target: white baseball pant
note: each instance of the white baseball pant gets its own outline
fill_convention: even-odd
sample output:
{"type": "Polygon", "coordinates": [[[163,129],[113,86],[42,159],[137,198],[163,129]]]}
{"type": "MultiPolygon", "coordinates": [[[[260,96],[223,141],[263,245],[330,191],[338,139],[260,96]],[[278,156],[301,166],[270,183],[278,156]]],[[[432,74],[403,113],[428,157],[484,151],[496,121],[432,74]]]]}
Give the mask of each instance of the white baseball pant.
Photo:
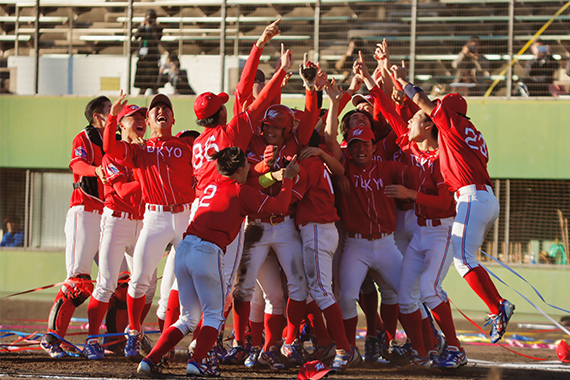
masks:
{"type": "Polygon", "coordinates": [[[336,303],[333,292],[332,283],[333,257],[337,247],[339,238],[339,233],[334,223],[320,224],[311,222],[303,226],[299,226],[300,233],[303,245],[303,256],[305,272],[309,291],[311,296],[322,311],[336,303]]]}
{"type": "Polygon", "coordinates": [[[452,228],[452,243],[454,255],[454,264],[459,273],[462,277],[473,268],[479,266],[476,255],[487,233],[499,215],[500,209],[499,203],[494,195],[490,186],[487,186],[487,191],[481,190],[476,190],[475,184],[460,188],[456,193],[455,199],[457,203],[456,208],[456,216],[452,228]],[[461,196],[456,196],[458,192],[461,196]]]}
{"type": "Polygon", "coordinates": [[[299,301],[305,301],[308,295],[307,284],[303,266],[302,244],[294,223],[294,218],[288,218],[287,220],[275,225],[268,223],[256,221],[249,221],[249,223],[255,223],[263,226],[263,233],[261,239],[244,252],[242,258],[238,272],[238,279],[234,291],[234,299],[242,301],[251,301],[256,281],[259,271],[269,252],[270,248],[274,249],[280,264],[286,276],[289,296],[292,300],[299,301]]]}
{"type": "Polygon", "coordinates": [[[190,213],[190,204],[184,206],[184,211],[175,214],[165,211],[151,210],[148,205],[144,216],[143,225],[139,238],[135,247],[133,258],[133,271],[129,285],[128,294],[134,298],[141,298],[147,291],[151,283],[153,273],[155,273],[168,243],[172,243],[173,247],[176,248],[182,239],[183,233],[187,230],[190,213]]]}
{"type": "Polygon", "coordinates": [[[136,242],[142,228],[142,220],[131,220],[128,213],[122,213],[121,217],[117,217],[113,216],[113,211],[105,206],[101,220],[101,235],[99,253],[99,268],[97,280],[97,284],[93,292],[92,296],[100,302],[109,302],[110,297],[116,289],[118,280],[121,270],[126,255],[132,257],[136,242]]]}
{"type": "Polygon", "coordinates": [[[396,228],[394,232],[394,238],[396,245],[403,255],[406,251],[408,246],[412,239],[416,229],[417,225],[417,217],[414,208],[408,210],[400,210],[396,209],[396,228]]]}
{"type": "Polygon", "coordinates": [[[91,274],[93,261],[96,259],[99,247],[101,215],[98,211],[85,211],[84,206],[80,205],[71,207],[67,213],[65,226],[66,244],[66,264],[67,278],[76,277],[81,274],[91,274]]]}
{"type": "Polygon", "coordinates": [[[219,330],[225,320],[223,315],[226,287],[224,277],[224,271],[223,250],[216,245],[203,240],[193,235],[187,235],[179,245],[175,261],[175,273],[179,286],[179,296],[181,307],[181,313],[179,318],[174,324],[185,336],[194,330],[203,316],[203,326],[208,326],[219,330]]]}
{"type": "Polygon", "coordinates": [[[382,292],[382,302],[386,304],[396,304],[402,261],[402,254],[397,248],[392,234],[388,234],[380,239],[371,240],[347,237],[345,241],[344,251],[341,259],[340,270],[340,294],[339,305],[345,320],[357,317],[357,304],[361,286],[369,270],[372,277],[382,290],[383,284],[389,288],[382,292]]]}
{"type": "Polygon", "coordinates": [[[421,302],[426,304],[430,309],[434,309],[442,302],[447,302],[447,295],[442,288],[442,283],[448,271],[452,261],[451,238],[451,228],[454,218],[441,219],[441,225],[436,227],[424,226],[418,226],[413,238],[404,255],[402,266],[398,296],[400,311],[405,314],[410,314],[422,308],[414,287],[419,286],[421,298],[421,302]]]}

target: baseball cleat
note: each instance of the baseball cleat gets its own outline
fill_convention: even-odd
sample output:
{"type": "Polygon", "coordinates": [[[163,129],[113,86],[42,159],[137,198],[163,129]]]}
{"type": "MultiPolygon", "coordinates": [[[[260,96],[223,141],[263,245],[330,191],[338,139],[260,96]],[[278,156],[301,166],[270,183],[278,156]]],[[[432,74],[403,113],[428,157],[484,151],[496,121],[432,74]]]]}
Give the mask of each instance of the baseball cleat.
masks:
{"type": "Polygon", "coordinates": [[[376,336],[369,336],[366,338],[365,345],[365,351],[364,360],[369,363],[378,361],[378,359],[380,355],[380,351],[378,339],[376,336]]]}
{"type": "Polygon", "coordinates": [[[429,368],[431,365],[431,359],[429,355],[425,357],[420,357],[415,350],[413,350],[409,361],[409,364],[414,367],[425,368],[429,368]]]}
{"type": "Polygon", "coordinates": [[[336,350],[336,354],[333,362],[329,368],[337,372],[344,372],[349,366],[358,364],[363,360],[355,346],[350,348],[352,349],[348,352],[342,349],[336,350]]]}
{"type": "Polygon", "coordinates": [[[217,358],[211,350],[202,361],[202,363],[197,363],[194,359],[190,359],[187,363],[186,375],[189,376],[212,377],[217,377],[221,376],[220,371],[219,373],[217,362],[217,358]]]}
{"type": "Polygon", "coordinates": [[[63,350],[60,345],[60,342],[53,343],[49,343],[45,340],[45,336],[41,339],[40,345],[43,350],[47,352],[51,358],[59,359],[64,357],[68,355],[63,351],[63,350]]]}
{"type": "Polygon", "coordinates": [[[411,346],[408,342],[404,345],[400,346],[397,341],[393,340],[390,343],[390,353],[391,361],[396,367],[401,368],[406,366],[409,364],[411,356],[411,346]]]}
{"type": "Polygon", "coordinates": [[[444,369],[449,369],[458,368],[459,366],[466,365],[468,361],[466,355],[464,348],[459,349],[458,347],[452,346],[448,346],[446,351],[446,355],[441,357],[438,364],[438,367],[444,369]]]}
{"type": "Polygon", "coordinates": [[[515,305],[514,305],[507,300],[502,300],[500,304],[500,310],[499,315],[490,314],[487,323],[484,325],[492,324],[490,334],[492,344],[498,341],[502,338],[506,331],[507,326],[510,320],[515,309],[515,305]]]}
{"type": "Polygon", "coordinates": [[[314,350],[309,359],[310,361],[314,360],[318,360],[324,362],[334,358],[336,354],[336,345],[333,341],[329,345],[325,346],[317,346],[314,350]]]}
{"type": "Polygon", "coordinates": [[[149,360],[147,358],[143,358],[141,362],[139,364],[137,368],[137,373],[147,375],[159,374],[163,371],[162,370],[159,366],[154,364],[149,360]]]}
{"type": "Polygon", "coordinates": [[[258,359],[258,363],[268,366],[272,370],[277,371],[285,369],[285,365],[281,362],[278,356],[277,349],[274,345],[268,351],[262,350],[260,354],[258,359]]]}
{"type": "Polygon", "coordinates": [[[96,339],[95,341],[88,342],[86,343],[82,352],[82,354],[90,360],[100,360],[104,358],[104,350],[96,339]]]}
{"type": "Polygon", "coordinates": [[[249,354],[244,363],[244,365],[248,368],[253,368],[259,365],[258,359],[261,351],[261,347],[255,346],[254,346],[250,349],[249,354]]]}
{"type": "Polygon", "coordinates": [[[300,346],[294,344],[283,344],[281,347],[281,353],[290,363],[294,365],[299,366],[303,364],[303,357],[300,346]]]}
{"type": "Polygon", "coordinates": [[[239,345],[238,346],[232,347],[227,353],[222,360],[222,363],[227,364],[237,364],[242,362],[245,360],[247,353],[243,346],[239,345]]]}
{"type": "Polygon", "coordinates": [[[434,348],[438,355],[442,355],[444,352],[447,346],[447,342],[442,332],[438,330],[435,330],[435,334],[438,340],[437,344],[434,348]]]}
{"type": "Polygon", "coordinates": [[[141,356],[139,351],[140,345],[140,341],[142,337],[142,333],[135,330],[130,330],[128,326],[125,331],[127,334],[127,340],[125,345],[124,352],[125,357],[131,360],[139,360],[141,356]]]}

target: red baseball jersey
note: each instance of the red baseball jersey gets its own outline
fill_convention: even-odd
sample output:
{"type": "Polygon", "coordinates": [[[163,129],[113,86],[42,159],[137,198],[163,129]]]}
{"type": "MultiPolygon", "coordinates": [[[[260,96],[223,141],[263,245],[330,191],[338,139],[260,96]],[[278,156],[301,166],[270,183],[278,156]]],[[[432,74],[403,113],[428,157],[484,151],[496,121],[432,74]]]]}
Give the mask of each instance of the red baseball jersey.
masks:
{"type": "Polygon", "coordinates": [[[201,196],[202,191],[207,184],[222,177],[217,170],[215,161],[211,159],[213,153],[229,147],[237,146],[245,152],[251,139],[255,132],[257,122],[265,110],[269,105],[270,97],[279,91],[280,84],[287,73],[280,69],[279,71],[264,88],[258,97],[246,111],[236,116],[226,125],[219,125],[213,128],[205,128],[199,137],[194,141],[193,150],[193,167],[196,178],[196,190],[197,196],[201,196]]]}
{"type": "Polygon", "coordinates": [[[322,224],[335,222],[339,220],[334,204],[335,200],[334,190],[330,176],[325,164],[319,157],[310,157],[299,162],[306,172],[307,178],[305,191],[302,199],[297,203],[296,220],[296,225],[303,225],[309,222],[322,223],[322,224]]]}
{"type": "MultiPolygon", "coordinates": [[[[82,161],[96,167],[101,165],[103,155],[101,148],[90,141],[85,129],[74,138],[72,145],[71,159],[69,167],[73,170],[72,165],[77,162],[82,161]]],[[[96,177],[91,177],[97,179],[98,196],[87,194],[83,189],[74,187],[70,201],[70,207],[83,205],[89,210],[97,210],[102,211],[104,204],[104,191],[102,182],[96,177]]],[[[80,183],[83,176],[74,172],[73,175],[73,183],[80,183]]]]}
{"type": "Polygon", "coordinates": [[[117,193],[116,186],[125,183],[131,183],[135,181],[133,169],[127,167],[119,164],[109,155],[105,155],[102,163],[107,182],[104,186],[105,194],[105,207],[115,211],[131,213],[135,219],[142,219],[144,214],[144,204],[142,201],[142,192],[140,187],[123,198],[117,193]]]}
{"type": "Polygon", "coordinates": [[[378,233],[391,233],[395,230],[396,222],[394,199],[386,196],[383,189],[386,185],[407,183],[418,174],[412,174],[411,168],[399,162],[387,161],[372,161],[368,167],[362,167],[355,165],[351,158],[342,160],[345,167],[345,176],[350,180],[350,194],[340,194],[340,211],[343,227],[347,232],[368,235],[378,233]]]}
{"type": "Polygon", "coordinates": [[[270,215],[283,213],[289,205],[291,196],[292,181],[284,178],[282,189],[277,197],[271,197],[247,185],[243,185],[232,179],[224,177],[211,182],[205,186],[194,217],[185,234],[191,234],[215,244],[223,250],[234,240],[238,233],[245,216],[255,214],[266,213],[270,215]]]}
{"type": "Polygon", "coordinates": [[[487,170],[488,152],[486,143],[482,135],[469,120],[448,107],[446,103],[439,101],[432,112],[431,117],[439,130],[439,143],[441,171],[446,183],[453,193],[460,188],[472,184],[493,186],[487,170]]]}
{"type": "Polygon", "coordinates": [[[148,204],[169,205],[180,205],[194,202],[195,192],[193,187],[192,148],[182,139],[171,136],[169,137],[155,137],[147,140],[144,147],[134,144],[130,144],[123,141],[117,141],[121,154],[116,157],[116,162],[135,169],[135,175],[141,184],[144,202],[148,204]]]}
{"type": "Polygon", "coordinates": [[[408,125],[402,118],[391,100],[378,87],[374,87],[370,92],[379,108],[392,127],[394,134],[398,136],[396,142],[401,149],[401,154],[397,153],[395,158],[400,162],[418,167],[421,171],[420,173],[418,187],[413,189],[419,191],[416,202],[397,202],[401,209],[406,209],[410,205],[414,206],[416,215],[426,219],[435,219],[451,217],[455,215],[455,203],[445,184],[440,170],[439,151],[424,151],[419,148],[417,143],[409,140],[408,135],[408,125]]]}

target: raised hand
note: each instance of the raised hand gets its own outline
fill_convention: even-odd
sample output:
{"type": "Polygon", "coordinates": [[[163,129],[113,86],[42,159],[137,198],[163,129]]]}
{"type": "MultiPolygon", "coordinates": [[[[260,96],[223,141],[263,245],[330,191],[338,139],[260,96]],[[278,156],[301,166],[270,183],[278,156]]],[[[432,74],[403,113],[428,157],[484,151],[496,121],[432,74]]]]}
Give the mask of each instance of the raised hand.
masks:
{"type": "Polygon", "coordinates": [[[396,80],[404,79],[405,80],[407,76],[407,71],[405,66],[405,62],[406,61],[402,60],[402,66],[392,65],[390,69],[393,75],[396,80]]]}
{"type": "Polygon", "coordinates": [[[377,61],[379,66],[383,67],[387,70],[389,70],[390,66],[388,44],[385,38],[384,38],[382,43],[378,43],[376,46],[374,57],[377,61]]]}
{"type": "Polygon", "coordinates": [[[129,102],[125,99],[127,95],[122,91],[122,88],[119,96],[111,106],[110,115],[115,116],[117,116],[123,109],[127,104],[129,102]]]}
{"type": "Polygon", "coordinates": [[[286,167],[284,175],[285,178],[294,179],[300,171],[300,167],[298,163],[297,162],[297,155],[295,155],[286,167]]]}
{"type": "Polygon", "coordinates": [[[327,87],[327,95],[332,103],[339,103],[341,98],[343,94],[342,87],[338,87],[335,79],[333,78],[330,83],[327,87]]]}
{"type": "Polygon", "coordinates": [[[267,26],[264,30],[264,31],[258,40],[256,44],[258,48],[262,49],[266,43],[270,41],[273,37],[280,33],[280,28],[279,30],[278,24],[279,24],[281,20],[279,17],[279,19],[272,23],[267,26]]]}
{"type": "Polygon", "coordinates": [[[281,44],[281,59],[280,57],[281,63],[281,67],[279,67],[285,71],[287,71],[291,66],[292,62],[292,58],[293,52],[289,50],[290,49],[285,50],[284,44],[281,44]]]}
{"type": "Polygon", "coordinates": [[[263,159],[265,163],[268,167],[273,167],[277,159],[277,146],[273,145],[267,145],[264,151],[263,159]]]}
{"type": "Polygon", "coordinates": [[[362,86],[363,82],[363,79],[361,75],[359,74],[355,74],[352,79],[351,82],[351,83],[347,91],[348,92],[352,94],[358,92],[362,86]]]}
{"type": "Polygon", "coordinates": [[[317,75],[315,81],[315,85],[317,90],[320,91],[325,87],[328,82],[328,77],[327,73],[323,70],[321,69],[320,64],[321,63],[317,63],[317,69],[318,67],[317,75]]]}
{"type": "Polygon", "coordinates": [[[303,81],[305,87],[313,90],[315,85],[315,81],[319,67],[312,62],[308,60],[308,53],[305,52],[303,62],[299,68],[299,73],[303,81]]]}
{"type": "Polygon", "coordinates": [[[406,97],[405,92],[394,87],[392,92],[392,96],[391,97],[394,103],[400,105],[401,107],[404,103],[406,97]]]}

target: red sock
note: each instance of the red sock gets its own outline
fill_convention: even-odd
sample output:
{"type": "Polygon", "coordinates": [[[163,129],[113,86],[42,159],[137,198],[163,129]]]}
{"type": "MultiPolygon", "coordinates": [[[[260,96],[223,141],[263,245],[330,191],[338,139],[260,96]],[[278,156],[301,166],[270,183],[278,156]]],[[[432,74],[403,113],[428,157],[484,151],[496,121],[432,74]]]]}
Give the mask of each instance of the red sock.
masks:
{"type": "Polygon", "coordinates": [[[385,330],[390,340],[395,339],[398,320],[399,308],[399,304],[390,305],[381,303],[380,310],[381,317],[384,323],[385,330]]]}
{"type": "Polygon", "coordinates": [[[251,335],[252,345],[255,347],[262,347],[263,345],[263,338],[264,322],[252,322],[250,319],[249,326],[250,324],[251,335]]]}
{"type": "Polygon", "coordinates": [[[93,297],[91,297],[89,302],[88,309],[88,318],[89,324],[88,331],[88,335],[95,335],[99,334],[99,329],[101,325],[108,308],[108,302],[102,302],[97,300],[93,297]]]}
{"type": "Polygon", "coordinates": [[[307,316],[311,323],[313,327],[313,332],[317,340],[318,346],[328,346],[332,341],[331,337],[328,331],[323,319],[322,312],[314,300],[306,305],[306,312],[307,316]]]}
{"type": "Polygon", "coordinates": [[[343,322],[345,330],[348,343],[353,347],[356,347],[356,332],[358,321],[358,316],[355,317],[350,319],[347,319],[343,320],[343,322]]]}
{"type": "Polygon", "coordinates": [[[367,336],[375,336],[378,328],[377,324],[378,306],[378,294],[376,291],[368,294],[360,293],[359,300],[359,304],[365,315],[367,327],[367,336]]]}
{"type": "Polygon", "coordinates": [[[141,331],[141,318],[143,310],[145,306],[145,298],[144,294],[142,297],[136,299],[127,294],[127,303],[129,319],[129,328],[132,330],[141,331]]]}
{"type": "Polygon", "coordinates": [[[287,333],[286,344],[292,344],[294,340],[298,337],[299,333],[300,325],[304,316],[305,312],[306,304],[306,300],[300,301],[296,301],[289,298],[287,305],[287,321],[288,329],[287,333]]]}
{"type": "Polygon", "coordinates": [[[475,292],[486,304],[491,314],[499,314],[500,304],[501,298],[495,286],[486,270],[480,266],[477,266],[469,271],[464,277],[468,284],[475,292]]]}
{"type": "Polygon", "coordinates": [[[149,312],[152,305],[152,302],[148,303],[145,303],[145,304],[142,310],[140,322],[141,322],[141,326],[143,324],[145,319],[149,312]]]}
{"type": "MultiPolygon", "coordinates": [[[[62,290],[60,289],[51,308],[47,332],[53,332],[62,337],[64,337],[76,307],[70,299],[67,299],[62,290]],[[53,314],[56,318],[50,318],[53,314]]],[[[47,335],[46,340],[50,343],[59,341],[59,340],[51,335],[47,335]]]]}
{"type": "Polygon", "coordinates": [[[199,322],[193,332],[193,340],[196,340],[198,337],[200,333],[202,326],[203,322],[203,318],[201,318],[199,322]]]}
{"type": "Polygon", "coordinates": [[[157,319],[158,321],[159,329],[161,333],[165,330],[165,320],[158,317],[157,319]]]}
{"type": "Polygon", "coordinates": [[[376,312],[376,326],[377,332],[380,331],[384,331],[385,329],[384,323],[382,321],[378,312],[377,310],[376,312]]]}
{"type": "Polygon", "coordinates": [[[180,330],[174,326],[170,326],[161,334],[159,339],[147,357],[153,364],[157,364],[165,354],[173,349],[179,341],[180,342],[184,337],[184,334],[180,330]]]}
{"type": "Polygon", "coordinates": [[[250,311],[250,301],[240,301],[234,300],[233,317],[235,339],[238,345],[244,345],[245,341],[244,339],[245,333],[249,319],[250,311]]]}
{"type": "Polygon", "coordinates": [[[340,308],[337,303],[335,303],[324,310],[323,311],[328,325],[332,327],[330,331],[338,349],[344,349],[347,353],[350,349],[350,345],[348,341],[342,318],[342,314],[340,308]]]}
{"type": "Polygon", "coordinates": [[[268,351],[270,347],[276,346],[277,340],[281,339],[282,326],[284,319],[283,315],[265,314],[265,339],[264,350],[268,351]]]}
{"type": "Polygon", "coordinates": [[[431,311],[433,315],[444,334],[449,345],[454,346],[460,348],[461,346],[456,334],[454,323],[450,306],[448,302],[443,302],[431,311]]]}
{"type": "Polygon", "coordinates": [[[422,358],[426,356],[426,352],[423,339],[422,328],[422,324],[421,313],[418,309],[414,312],[409,314],[400,313],[399,315],[400,321],[406,333],[412,344],[413,348],[417,351],[418,355],[422,358]]]}
{"type": "Polygon", "coordinates": [[[423,341],[426,352],[433,350],[438,342],[436,341],[434,328],[433,328],[428,316],[428,318],[422,319],[422,323],[421,327],[423,336],[423,341]]]}
{"type": "Polygon", "coordinates": [[[197,363],[201,363],[204,358],[215,343],[217,339],[218,335],[218,330],[210,326],[202,326],[199,336],[197,339],[196,346],[193,353],[192,357],[197,363]]]}
{"type": "Polygon", "coordinates": [[[166,311],[164,323],[167,328],[169,327],[178,320],[180,313],[180,309],[179,294],[178,290],[171,290],[169,294],[166,311]]]}

